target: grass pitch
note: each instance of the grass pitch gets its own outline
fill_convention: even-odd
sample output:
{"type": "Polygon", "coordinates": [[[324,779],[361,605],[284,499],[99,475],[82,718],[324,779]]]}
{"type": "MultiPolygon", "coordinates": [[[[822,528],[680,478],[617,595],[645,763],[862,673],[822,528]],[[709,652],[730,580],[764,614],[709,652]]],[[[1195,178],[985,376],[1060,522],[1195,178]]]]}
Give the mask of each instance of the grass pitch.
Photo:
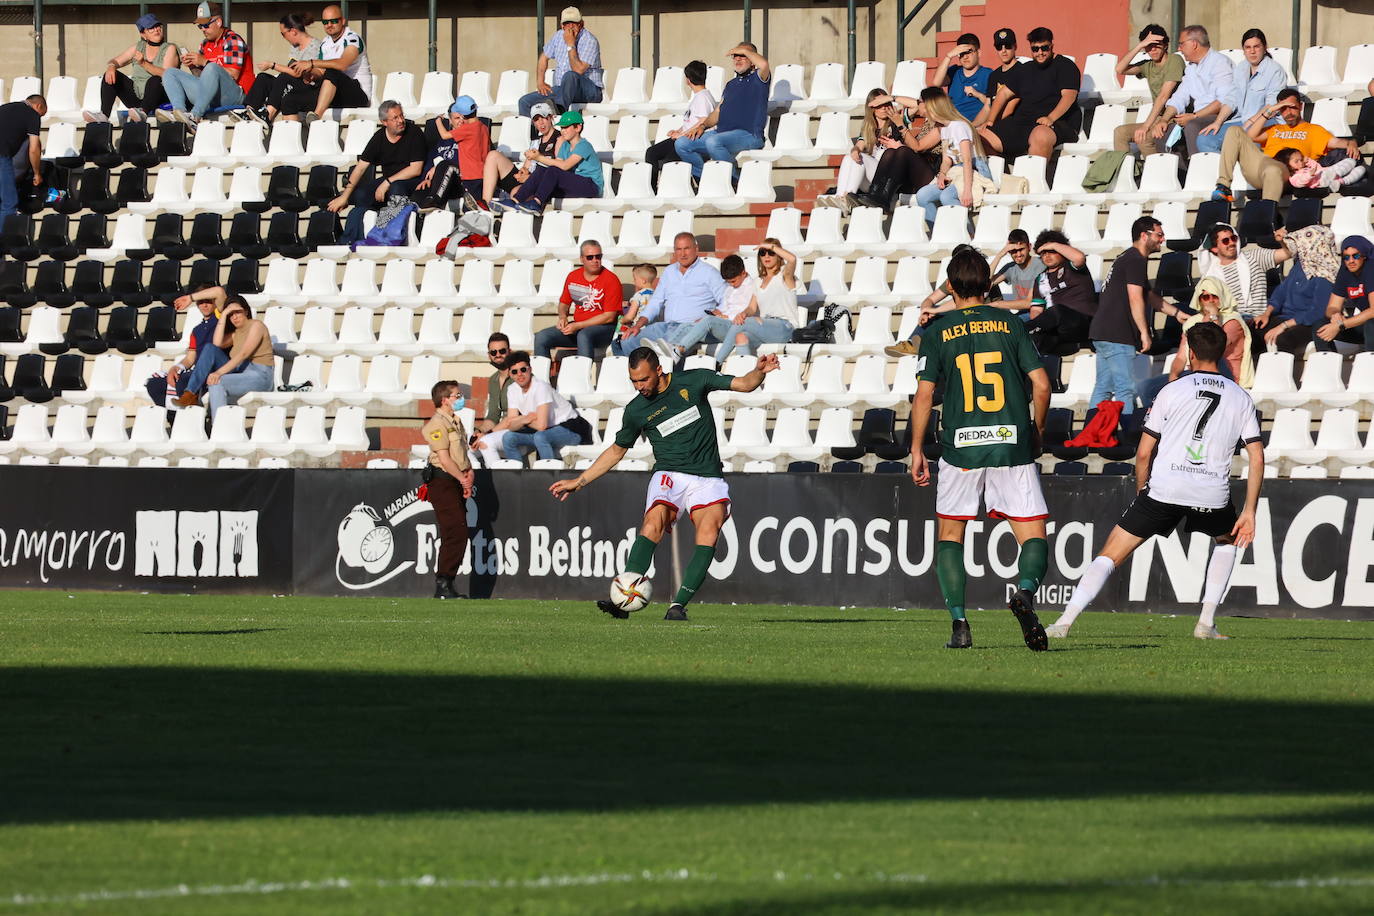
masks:
{"type": "Polygon", "coordinates": [[[779,914],[934,912],[1057,913],[1348,913],[1374,910],[1374,627],[1363,623],[1222,619],[1225,644],[1192,640],[1193,617],[1088,614],[1047,654],[1028,653],[1008,612],[974,613],[972,652],[943,651],[949,628],[943,612],[699,606],[687,625],[661,622],[662,603],[620,623],[582,603],[213,597],[0,592],[4,663],[0,671],[0,912],[215,912],[779,914]]]}

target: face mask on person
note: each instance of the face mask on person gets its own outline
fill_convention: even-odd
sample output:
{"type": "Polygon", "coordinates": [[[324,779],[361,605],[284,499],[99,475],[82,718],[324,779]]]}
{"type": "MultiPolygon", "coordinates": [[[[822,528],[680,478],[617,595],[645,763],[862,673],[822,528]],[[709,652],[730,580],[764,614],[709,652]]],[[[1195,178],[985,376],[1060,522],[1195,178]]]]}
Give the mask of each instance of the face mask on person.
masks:
{"type": "Polygon", "coordinates": [[[451,406],[451,409],[456,412],[462,409],[465,405],[465,399],[462,395],[458,395],[454,400],[451,406]]]}

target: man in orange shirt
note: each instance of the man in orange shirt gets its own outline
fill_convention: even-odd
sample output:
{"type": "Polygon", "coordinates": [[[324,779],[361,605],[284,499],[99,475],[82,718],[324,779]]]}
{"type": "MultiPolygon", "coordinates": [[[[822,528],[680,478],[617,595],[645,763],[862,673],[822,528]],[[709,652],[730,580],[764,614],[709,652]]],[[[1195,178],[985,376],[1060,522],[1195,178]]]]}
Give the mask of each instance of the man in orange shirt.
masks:
{"type": "Polygon", "coordinates": [[[1274,154],[1286,147],[1299,149],[1306,155],[1317,160],[1329,150],[1344,149],[1351,158],[1359,158],[1358,146],[1352,138],[1334,138],[1325,128],[1302,120],[1302,97],[1296,89],[1286,88],[1278,93],[1275,105],[1262,109],[1245,122],[1245,135],[1238,131],[1228,131],[1222,147],[1217,187],[1213,194],[1213,200],[1233,200],[1233,195],[1229,185],[1235,166],[1239,164],[1246,181],[1261,189],[1263,199],[1278,201],[1289,176],[1287,167],[1273,158],[1274,154]],[[1281,123],[1264,126],[1277,115],[1281,123]]]}

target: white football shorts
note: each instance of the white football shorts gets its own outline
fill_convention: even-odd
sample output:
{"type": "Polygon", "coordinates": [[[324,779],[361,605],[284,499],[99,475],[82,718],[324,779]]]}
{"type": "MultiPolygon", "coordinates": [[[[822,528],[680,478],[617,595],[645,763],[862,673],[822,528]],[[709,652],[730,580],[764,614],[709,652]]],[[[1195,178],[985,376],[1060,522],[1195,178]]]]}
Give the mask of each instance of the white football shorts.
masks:
{"type": "Polygon", "coordinates": [[[1047,518],[1048,513],[1040,485],[1038,469],[1034,463],[1011,467],[996,467],[965,469],[954,466],[940,458],[937,474],[936,515],[943,518],[970,520],[979,518],[980,500],[986,503],[987,515],[992,518],[1027,521],[1047,518]]]}
{"type": "Polygon", "coordinates": [[[646,498],[645,513],[658,504],[669,506],[675,513],[674,520],[684,513],[690,514],[698,509],[717,504],[725,504],[728,517],[730,497],[727,483],[723,478],[698,476],[682,472],[656,471],[651,477],[646,498]]]}

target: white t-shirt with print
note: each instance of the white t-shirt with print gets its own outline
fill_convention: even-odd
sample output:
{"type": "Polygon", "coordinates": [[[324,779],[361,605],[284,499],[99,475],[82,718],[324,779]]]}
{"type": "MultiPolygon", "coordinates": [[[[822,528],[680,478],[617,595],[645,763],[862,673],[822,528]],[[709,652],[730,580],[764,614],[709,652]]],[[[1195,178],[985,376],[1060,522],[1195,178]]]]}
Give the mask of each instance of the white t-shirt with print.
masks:
{"type": "Polygon", "coordinates": [[[545,404],[550,404],[548,426],[554,426],[576,417],[576,412],[569,401],[555,390],[549,383],[536,378],[532,380],[528,390],[522,390],[518,383],[510,382],[507,391],[507,406],[523,415],[536,412],[539,407],[545,404]]]}
{"type": "Polygon", "coordinates": [[[336,60],[342,57],[347,47],[356,47],[359,52],[352,65],[343,70],[347,75],[356,80],[370,99],[374,99],[374,79],[362,38],[351,27],[346,27],[336,40],[327,36],[320,42],[320,60],[336,60]]]}

